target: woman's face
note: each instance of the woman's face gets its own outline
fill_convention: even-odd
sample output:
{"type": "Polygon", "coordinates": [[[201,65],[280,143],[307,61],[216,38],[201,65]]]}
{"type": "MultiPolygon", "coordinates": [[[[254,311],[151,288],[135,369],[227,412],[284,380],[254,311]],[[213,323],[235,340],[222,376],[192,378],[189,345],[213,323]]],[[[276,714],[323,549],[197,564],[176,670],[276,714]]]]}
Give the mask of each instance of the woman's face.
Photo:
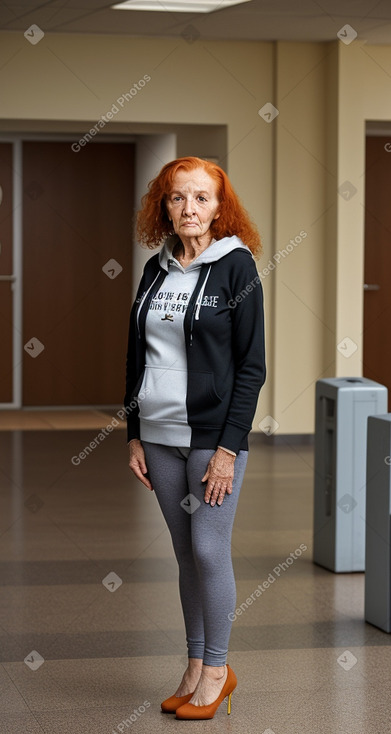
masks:
{"type": "Polygon", "coordinates": [[[209,231],[211,223],[220,216],[218,212],[219,206],[219,201],[217,197],[217,187],[215,181],[201,167],[188,172],[182,169],[178,170],[173,180],[172,188],[165,200],[168,216],[173,225],[174,232],[181,238],[201,237],[209,231]]]}

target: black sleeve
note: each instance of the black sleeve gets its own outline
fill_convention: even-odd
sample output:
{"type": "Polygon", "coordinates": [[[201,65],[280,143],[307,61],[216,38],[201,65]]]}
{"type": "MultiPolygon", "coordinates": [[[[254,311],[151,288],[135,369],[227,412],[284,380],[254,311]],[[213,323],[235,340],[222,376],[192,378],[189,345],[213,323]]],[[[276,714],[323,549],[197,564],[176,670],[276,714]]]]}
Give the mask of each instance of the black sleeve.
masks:
{"type": "Polygon", "coordinates": [[[260,390],[266,379],[265,346],[264,339],[264,323],[263,290],[254,260],[250,259],[246,265],[238,270],[234,279],[233,296],[231,301],[232,311],[232,346],[236,368],[235,379],[230,406],[225,425],[219,440],[219,444],[238,453],[243,438],[251,430],[260,390]]]}
{"type": "Polygon", "coordinates": [[[131,308],[129,322],[128,341],[125,373],[126,390],[124,398],[124,407],[126,412],[127,424],[127,442],[134,438],[140,438],[139,423],[139,407],[137,401],[132,397],[138,378],[138,361],[136,357],[138,335],[137,334],[136,313],[138,306],[146,287],[145,267],[138,288],[136,298],[131,308]]]}

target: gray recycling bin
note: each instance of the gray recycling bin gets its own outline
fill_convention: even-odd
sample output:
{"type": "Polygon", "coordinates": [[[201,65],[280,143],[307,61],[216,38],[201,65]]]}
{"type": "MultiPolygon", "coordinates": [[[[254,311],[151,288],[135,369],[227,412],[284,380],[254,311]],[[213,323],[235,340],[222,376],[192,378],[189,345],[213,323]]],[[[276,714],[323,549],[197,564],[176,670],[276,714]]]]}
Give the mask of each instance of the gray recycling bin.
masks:
{"type": "Polygon", "coordinates": [[[368,417],[367,464],[366,507],[366,562],[365,585],[365,620],[388,633],[391,633],[391,530],[390,526],[391,504],[391,475],[390,471],[391,457],[391,414],[368,417]]]}
{"type": "Polygon", "coordinates": [[[388,392],[386,387],[366,378],[354,377],[319,379],[316,384],[315,435],[314,499],[313,562],[335,572],[346,572],[363,571],[365,567],[365,508],[367,420],[369,416],[386,413],[388,409],[388,392]]]}

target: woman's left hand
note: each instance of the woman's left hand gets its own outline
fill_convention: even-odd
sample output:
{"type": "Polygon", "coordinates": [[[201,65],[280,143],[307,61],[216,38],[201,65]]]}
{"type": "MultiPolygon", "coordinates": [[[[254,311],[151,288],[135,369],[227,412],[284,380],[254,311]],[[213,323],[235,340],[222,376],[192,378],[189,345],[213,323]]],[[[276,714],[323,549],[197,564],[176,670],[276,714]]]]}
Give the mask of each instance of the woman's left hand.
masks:
{"type": "Polygon", "coordinates": [[[218,506],[222,504],[224,497],[226,493],[232,494],[232,482],[234,475],[234,462],[236,457],[232,455],[220,448],[219,447],[210,459],[207,470],[201,480],[202,482],[207,481],[206,491],[203,499],[213,507],[217,501],[218,506]]]}

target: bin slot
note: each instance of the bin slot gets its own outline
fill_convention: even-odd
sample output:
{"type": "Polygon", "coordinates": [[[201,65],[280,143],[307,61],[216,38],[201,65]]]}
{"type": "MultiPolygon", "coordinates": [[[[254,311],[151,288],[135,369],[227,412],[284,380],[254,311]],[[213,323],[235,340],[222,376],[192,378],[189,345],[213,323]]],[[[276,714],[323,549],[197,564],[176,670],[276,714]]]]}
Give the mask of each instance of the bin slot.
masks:
{"type": "Polygon", "coordinates": [[[332,514],[333,488],[334,478],[334,440],[335,434],[334,430],[326,430],[325,435],[326,440],[325,443],[325,513],[326,517],[330,517],[332,514]]]}

